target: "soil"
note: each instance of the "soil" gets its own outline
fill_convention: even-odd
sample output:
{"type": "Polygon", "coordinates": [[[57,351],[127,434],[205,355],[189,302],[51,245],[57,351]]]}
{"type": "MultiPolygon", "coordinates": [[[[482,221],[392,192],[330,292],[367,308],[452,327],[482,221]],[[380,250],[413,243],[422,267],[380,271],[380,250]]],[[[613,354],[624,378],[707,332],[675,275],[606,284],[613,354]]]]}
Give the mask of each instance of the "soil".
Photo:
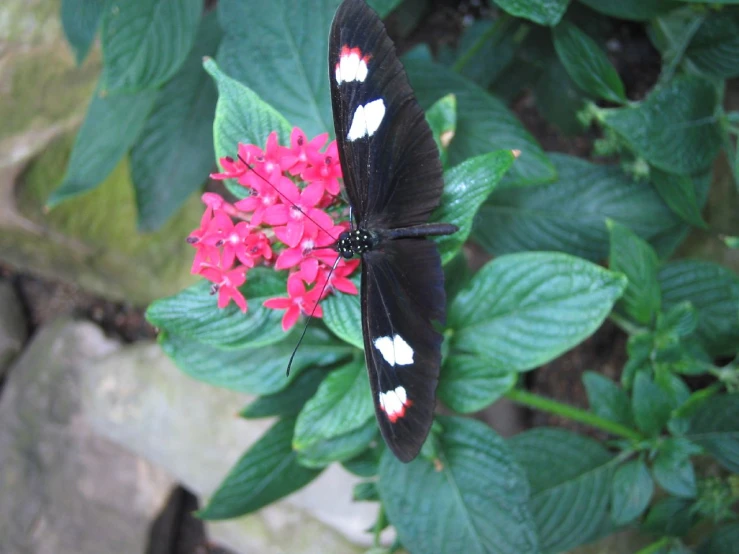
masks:
{"type": "MultiPolygon", "coordinates": [[[[72,285],[17,272],[12,267],[0,264],[0,279],[11,281],[25,308],[30,336],[42,325],[62,315],[70,315],[91,320],[101,326],[108,335],[127,343],[155,338],[157,332],[145,320],[143,311],[125,303],[113,302],[87,293],[72,285]]],[[[607,322],[594,336],[556,360],[527,375],[527,385],[534,392],[582,407],[587,405],[581,379],[582,371],[595,370],[617,381],[626,358],[625,349],[626,335],[607,322]]],[[[642,26],[626,22],[616,22],[606,42],[610,56],[624,79],[629,97],[634,100],[643,97],[656,81],[659,73],[660,59],[645,34],[642,26]]],[[[195,497],[179,488],[172,496],[168,506],[153,526],[149,553],[199,554],[227,552],[208,545],[202,525],[189,514],[197,507],[195,497]]],[[[426,13],[419,21],[415,31],[406,34],[397,41],[401,52],[420,42],[431,42],[433,50],[445,44],[453,44],[463,29],[465,22],[492,11],[477,0],[432,0],[426,13]]],[[[566,137],[540,116],[530,93],[524,92],[510,106],[525,126],[546,150],[587,157],[597,136],[594,131],[575,137],[566,137]]],[[[532,426],[556,425],[591,434],[593,430],[540,413],[530,412],[527,424],[532,426]]],[[[388,23],[392,35],[394,29],[402,28],[403,23],[393,14],[388,23]]]]}

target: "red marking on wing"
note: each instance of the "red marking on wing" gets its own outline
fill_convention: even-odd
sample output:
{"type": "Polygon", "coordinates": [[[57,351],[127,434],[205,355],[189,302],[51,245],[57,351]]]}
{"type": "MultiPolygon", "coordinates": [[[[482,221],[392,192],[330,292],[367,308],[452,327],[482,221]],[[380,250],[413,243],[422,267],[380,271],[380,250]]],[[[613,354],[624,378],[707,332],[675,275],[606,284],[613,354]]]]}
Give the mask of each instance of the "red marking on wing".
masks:
{"type": "Polygon", "coordinates": [[[385,407],[381,405],[381,409],[385,412],[390,422],[393,423],[397,422],[397,420],[405,416],[407,408],[411,407],[413,403],[410,399],[407,399],[405,403],[402,406],[400,410],[392,413],[388,413],[385,409],[385,407]]]}

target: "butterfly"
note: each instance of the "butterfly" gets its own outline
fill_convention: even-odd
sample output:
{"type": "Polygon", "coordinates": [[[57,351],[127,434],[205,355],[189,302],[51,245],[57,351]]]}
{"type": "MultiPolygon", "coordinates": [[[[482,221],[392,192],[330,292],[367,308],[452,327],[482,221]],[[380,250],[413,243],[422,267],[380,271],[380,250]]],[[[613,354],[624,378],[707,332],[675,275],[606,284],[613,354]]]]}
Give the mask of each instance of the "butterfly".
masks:
{"type": "Polygon", "coordinates": [[[431,428],[441,361],[442,336],[434,327],[433,320],[444,322],[446,301],[441,260],[436,245],[426,237],[452,234],[458,230],[454,225],[428,222],[429,216],[439,206],[444,184],[438,150],[423,112],[416,99],[400,60],[380,18],[363,0],[344,0],[335,14],[329,36],[329,74],[334,124],[345,189],[352,212],[352,229],[338,236],[336,249],[343,258],[361,256],[361,315],[365,357],[378,423],[385,442],[399,460],[409,462],[417,456],[431,428]]]}

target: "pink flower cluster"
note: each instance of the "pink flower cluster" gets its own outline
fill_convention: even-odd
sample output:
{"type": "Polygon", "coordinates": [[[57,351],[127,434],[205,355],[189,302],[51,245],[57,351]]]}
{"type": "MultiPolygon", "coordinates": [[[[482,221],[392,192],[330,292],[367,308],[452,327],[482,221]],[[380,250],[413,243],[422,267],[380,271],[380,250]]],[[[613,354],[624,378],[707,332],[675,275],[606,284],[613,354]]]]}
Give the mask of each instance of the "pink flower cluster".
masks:
{"type": "Polygon", "coordinates": [[[283,329],[287,330],[295,324],[301,313],[322,317],[320,301],[333,291],[358,294],[356,287],[348,277],[358,266],[359,260],[337,260],[338,254],[331,248],[340,234],[348,228],[348,222],[337,224],[334,220],[344,216],[339,198],[341,170],[336,143],[332,141],[322,153],[329,134],[322,134],[309,141],[298,127],[291,132],[290,147],[279,146],[276,132],[270,133],[264,150],[254,145],[238,144],[238,158],[227,157],[219,159],[223,172],[210,175],[215,179],[234,179],[249,190],[250,196],[231,204],[215,193],[206,193],[201,197],[206,206],[199,228],[190,234],[187,241],[197,249],[191,272],[201,275],[213,283],[211,292],[218,295],[218,307],[226,307],[232,299],[244,313],[248,304],[239,289],[246,281],[248,270],[259,265],[271,266],[276,270],[287,270],[287,297],[270,298],[264,304],[267,308],[285,310],[282,322],[283,329]],[[330,269],[335,263],[339,264],[329,277],[330,269]]]}

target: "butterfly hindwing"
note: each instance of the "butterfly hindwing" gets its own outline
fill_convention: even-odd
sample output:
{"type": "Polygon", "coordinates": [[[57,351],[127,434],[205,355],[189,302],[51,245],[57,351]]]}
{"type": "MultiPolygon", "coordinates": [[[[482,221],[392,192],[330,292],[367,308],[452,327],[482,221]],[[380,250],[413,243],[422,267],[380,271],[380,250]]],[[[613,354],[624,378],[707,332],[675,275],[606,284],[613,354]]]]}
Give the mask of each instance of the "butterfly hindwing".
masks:
{"type": "Polygon", "coordinates": [[[409,461],[417,455],[432,425],[436,389],[441,358],[440,349],[442,337],[430,323],[430,319],[443,319],[445,303],[442,271],[436,244],[422,237],[390,241],[381,247],[365,254],[362,269],[362,313],[365,354],[378,422],[385,441],[396,456],[402,461],[409,461]]]}
{"type": "Polygon", "coordinates": [[[438,205],[443,188],[442,171],[437,148],[423,112],[416,100],[394,46],[378,16],[361,0],[346,0],[341,4],[333,21],[329,39],[329,74],[336,135],[343,170],[345,187],[359,227],[392,229],[426,222],[430,214],[438,205]]]}

